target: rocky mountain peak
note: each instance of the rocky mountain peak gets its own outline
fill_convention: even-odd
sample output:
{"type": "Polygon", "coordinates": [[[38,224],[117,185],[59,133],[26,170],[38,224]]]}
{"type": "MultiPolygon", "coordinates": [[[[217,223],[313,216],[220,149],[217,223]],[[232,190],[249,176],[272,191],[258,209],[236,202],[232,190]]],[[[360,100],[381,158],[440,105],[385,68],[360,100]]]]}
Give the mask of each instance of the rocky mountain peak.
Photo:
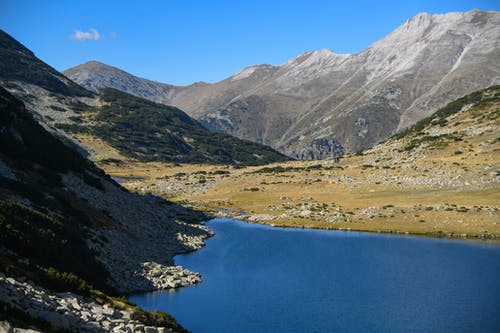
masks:
{"type": "Polygon", "coordinates": [[[110,68],[108,69],[113,68],[119,70],[118,68],[108,65],[105,64],[96,60],[90,60],[79,66],[76,67],[87,68],[94,68],[99,67],[105,69],[110,68]]]}
{"type": "Polygon", "coordinates": [[[338,54],[329,49],[325,48],[324,49],[312,51],[305,52],[294,58],[285,63],[282,67],[295,67],[299,66],[303,68],[313,66],[318,66],[333,65],[336,61],[346,59],[350,54],[338,54]]]}
{"type": "Polygon", "coordinates": [[[279,66],[251,66],[218,83],[201,86],[174,87],[175,92],[163,97],[165,102],[183,109],[212,130],[223,131],[242,138],[267,144],[294,157],[325,158],[343,149],[347,152],[366,148],[425,117],[452,100],[469,93],[500,83],[500,12],[473,11],[442,14],[421,13],[409,19],[384,38],[355,54],[338,54],[328,49],[305,52],[279,66]],[[323,142],[335,142],[336,149],[324,149],[323,142]],[[315,149],[321,141],[321,149],[315,149]]]}
{"type": "Polygon", "coordinates": [[[426,12],[422,12],[413,17],[409,19],[403,24],[401,28],[408,30],[415,29],[419,29],[427,27],[431,22],[432,18],[433,15],[430,14],[426,12]]]}
{"type": "Polygon", "coordinates": [[[115,72],[120,73],[127,74],[126,72],[120,69],[103,63],[95,60],[91,60],[67,70],[65,71],[70,74],[75,73],[81,74],[83,72],[87,73],[98,72],[115,72]]]}
{"type": "Polygon", "coordinates": [[[250,66],[245,68],[237,73],[231,77],[231,80],[234,81],[238,80],[245,79],[255,74],[259,74],[259,72],[266,73],[271,71],[276,67],[268,64],[262,64],[260,65],[250,66]]]}
{"type": "Polygon", "coordinates": [[[93,60],[69,69],[63,72],[67,76],[72,78],[85,88],[94,92],[97,92],[103,88],[114,88],[131,94],[140,97],[146,98],[156,102],[165,102],[172,92],[173,86],[157,82],[136,77],[118,68],[97,61],[93,60]]]}

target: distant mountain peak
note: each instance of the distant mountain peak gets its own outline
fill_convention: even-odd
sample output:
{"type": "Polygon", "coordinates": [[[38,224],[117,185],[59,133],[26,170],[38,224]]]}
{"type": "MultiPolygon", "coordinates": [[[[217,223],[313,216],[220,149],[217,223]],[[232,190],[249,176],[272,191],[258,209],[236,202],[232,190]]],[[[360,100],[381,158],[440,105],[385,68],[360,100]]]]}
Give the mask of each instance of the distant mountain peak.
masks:
{"type": "Polygon", "coordinates": [[[84,63],[69,69],[62,72],[64,73],[68,73],[69,76],[76,72],[81,73],[83,70],[89,73],[106,72],[108,76],[110,72],[114,72],[119,73],[123,75],[130,75],[130,74],[121,69],[101,62],[95,60],[91,60],[84,63]]]}
{"type": "Polygon", "coordinates": [[[267,64],[262,64],[258,65],[245,67],[245,68],[238,72],[234,75],[231,78],[232,81],[244,79],[249,77],[257,71],[267,71],[271,70],[274,66],[267,64]]]}
{"type": "Polygon", "coordinates": [[[97,92],[103,88],[114,88],[131,94],[140,97],[149,99],[161,103],[165,101],[171,91],[173,86],[141,78],[137,77],[118,68],[95,60],[92,60],[85,63],[66,70],[62,73],[72,78],[85,88],[94,92],[97,92]],[[163,96],[157,98],[159,95],[163,96]]]}
{"type": "Polygon", "coordinates": [[[420,13],[409,19],[385,37],[356,54],[338,54],[328,48],[305,52],[279,66],[256,65],[247,67],[226,79],[213,84],[174,87],[162,96],[165,103],[179,107],[211,129],[226,132],[245,139],[268,144],[291,156],[313,158],[330,158],[340,145],[348,152],[371,146],[402,128],[407,127],[458,97],[500,83],[500,13],[475,10],[441,14],[420,13]]]}
{"type": "Polygon", "coordinates": [[[96,60],[91,60],[89,61],[88,61],[81,65],[82,66],[102,66],[113,67],[109,65],[108,65],[96,60]]]}

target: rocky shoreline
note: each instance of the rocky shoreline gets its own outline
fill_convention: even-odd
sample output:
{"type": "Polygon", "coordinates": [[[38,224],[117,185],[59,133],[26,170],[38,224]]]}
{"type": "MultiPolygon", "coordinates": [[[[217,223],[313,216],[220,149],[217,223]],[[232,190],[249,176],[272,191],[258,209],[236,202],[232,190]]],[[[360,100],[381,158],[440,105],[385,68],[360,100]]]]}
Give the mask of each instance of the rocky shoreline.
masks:
{"type": "Polygon", "coordinates": [[[355,226],[348,228],[331,226],[327,227],[320,226],[316,227],[282,223],[277,221],[278,220],[275,216],[268,214],[256,214],[236,213],[229,211],[218,211],[214,213],[215,218],[228,219],[233,219],[251,224],[255,224],[266,225],[271,227],[280,228],[311,229],[353,232],[373,233],[384,234],[390,234],[412,236],[417,236],[435,238],[444,238],[470,240],[485,241],[500,242],[500,236],[496,235],[458,233],[426,232],[428,233],[396,230],[376,230],[359,228],[355,226]]]}
{"type": "MultiPolygon", "coordinates": [[[[75,196],[102,211],[108,218],[108,222],[99,226],[85,229],[87,247],[94,252],[97,260],[101,262],[109,274],[108,284],[121,294],[179,288],[201,282],[201,275],[174,264],[174,255],[194,251],[204,246],[204,240],[214,234],[204,225],[189,223],[207,219],[206,215],[171,203],[153,195],[142,195],[126,191],[110,179],[101,179],[102,188],[89,186],[81,179],[69,173],[63,176],[63,182],[66,190],[72,192],[75,196]]],[[[174,332],[171,328],[148,326],[139,320],[132,307],[124,303],[120,306],[109,300],[100,305],[100,300],[82,296],[69,292],[57,293],[42,287],[13,272],[6,275],[0,273],[0,332],[37,332],[46,328],[51,331],[151,333],[174,332]],[[12,321],[8,313],[16,313],[25,319],[12,321]],[[34,326],[26,328],[32,321],[34,326]]],[[[29,263],[29,259],[19,258],[24,262],[29,263]]]]}
{"type": "MultiPolygon", "coordinates": [[[[118,310],[107,304],[102,305],[89,298],[80,296],[69,292],[61,293],[50,292],[29,281],[21,281],[12,277],[7,277],[0,273],[0,295],[2,295],[0,302],[3,312],[19,311],[28,315],[39,323],[41,322],[56,330],[66,330],[76,332],[102,332],[131,333],[135,332],[150,333],[174,332],[171,328],[146,326],[138,320],[133,310],[129,309],[118,310]]],[[[0,332],[12,333],[17,332],[41,332],[36,329],[30,328],[19,328],[13,323],[6,321],[0,321],[0,332]]]]}
{"type": "Polygon", "coordinates": [[[181,206],[171,204],[161,198],[150,195],[141,195],[125,191],[111,182],[103,182],[104,191],[85,185],[79,178],[69,175],[64,177],[65,186],[79,197],[84,199],[93,206],[101,209],[114,220],[118,222],[119,226],[105,227],[89,230],[88,246],[96,251],[98,260],[102,262],[111,276],[110,284],[122,293],[140,292],[183,287],[201,282],[201,278],[199,274],[174,265],[173,257],[178,254],[185,253],[197,250],[204,246],[204,240],[212,235],[211,231],[203,225],[186,223],[197,218],[192,210],[187,210],[181,206]]]}

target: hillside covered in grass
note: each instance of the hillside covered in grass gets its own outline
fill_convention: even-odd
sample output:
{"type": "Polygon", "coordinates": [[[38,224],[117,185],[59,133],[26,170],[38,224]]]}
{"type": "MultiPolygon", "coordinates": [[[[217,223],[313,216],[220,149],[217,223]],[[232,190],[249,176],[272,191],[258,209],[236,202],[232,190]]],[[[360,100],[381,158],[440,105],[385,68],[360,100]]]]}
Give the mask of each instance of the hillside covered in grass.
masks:
{"type": "Polygon", "coordinates": [[[267,146],[239,139],[226,134],[210,132],[197,122],[179,109],[156,103],[109,88],[104,88],[100,93],[101,107],[91,108],[87,113],[82,115],[83,124],[58,126],[74,133],[84,133],[93,135],[106,142],[116,149],[125,156],[146,162],[154,161],[188,163],[206,163],[252,165],[258,165],[289,160],[289,158],[267,146]]]}

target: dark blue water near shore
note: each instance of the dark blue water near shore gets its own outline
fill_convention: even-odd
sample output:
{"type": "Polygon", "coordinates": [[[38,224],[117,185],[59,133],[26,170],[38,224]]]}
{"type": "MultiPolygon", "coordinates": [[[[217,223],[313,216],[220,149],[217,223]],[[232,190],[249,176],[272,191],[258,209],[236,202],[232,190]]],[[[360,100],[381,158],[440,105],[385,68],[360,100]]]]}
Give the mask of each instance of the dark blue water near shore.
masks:
{"type": "Polygon", "coordinates": [[[173,292],[159,292],[131,296],[131,300],[146,309],[160,309],[171,313],[188,329],[193,332],[376,332],[500,332],[500,245],[450,240],[333,231],[282,229],[218,219],[207,224],[217,234],[207,241],[207,246],[200,251],[176,257],[176,263],[203,274],[203,283],[173,292]]]}

